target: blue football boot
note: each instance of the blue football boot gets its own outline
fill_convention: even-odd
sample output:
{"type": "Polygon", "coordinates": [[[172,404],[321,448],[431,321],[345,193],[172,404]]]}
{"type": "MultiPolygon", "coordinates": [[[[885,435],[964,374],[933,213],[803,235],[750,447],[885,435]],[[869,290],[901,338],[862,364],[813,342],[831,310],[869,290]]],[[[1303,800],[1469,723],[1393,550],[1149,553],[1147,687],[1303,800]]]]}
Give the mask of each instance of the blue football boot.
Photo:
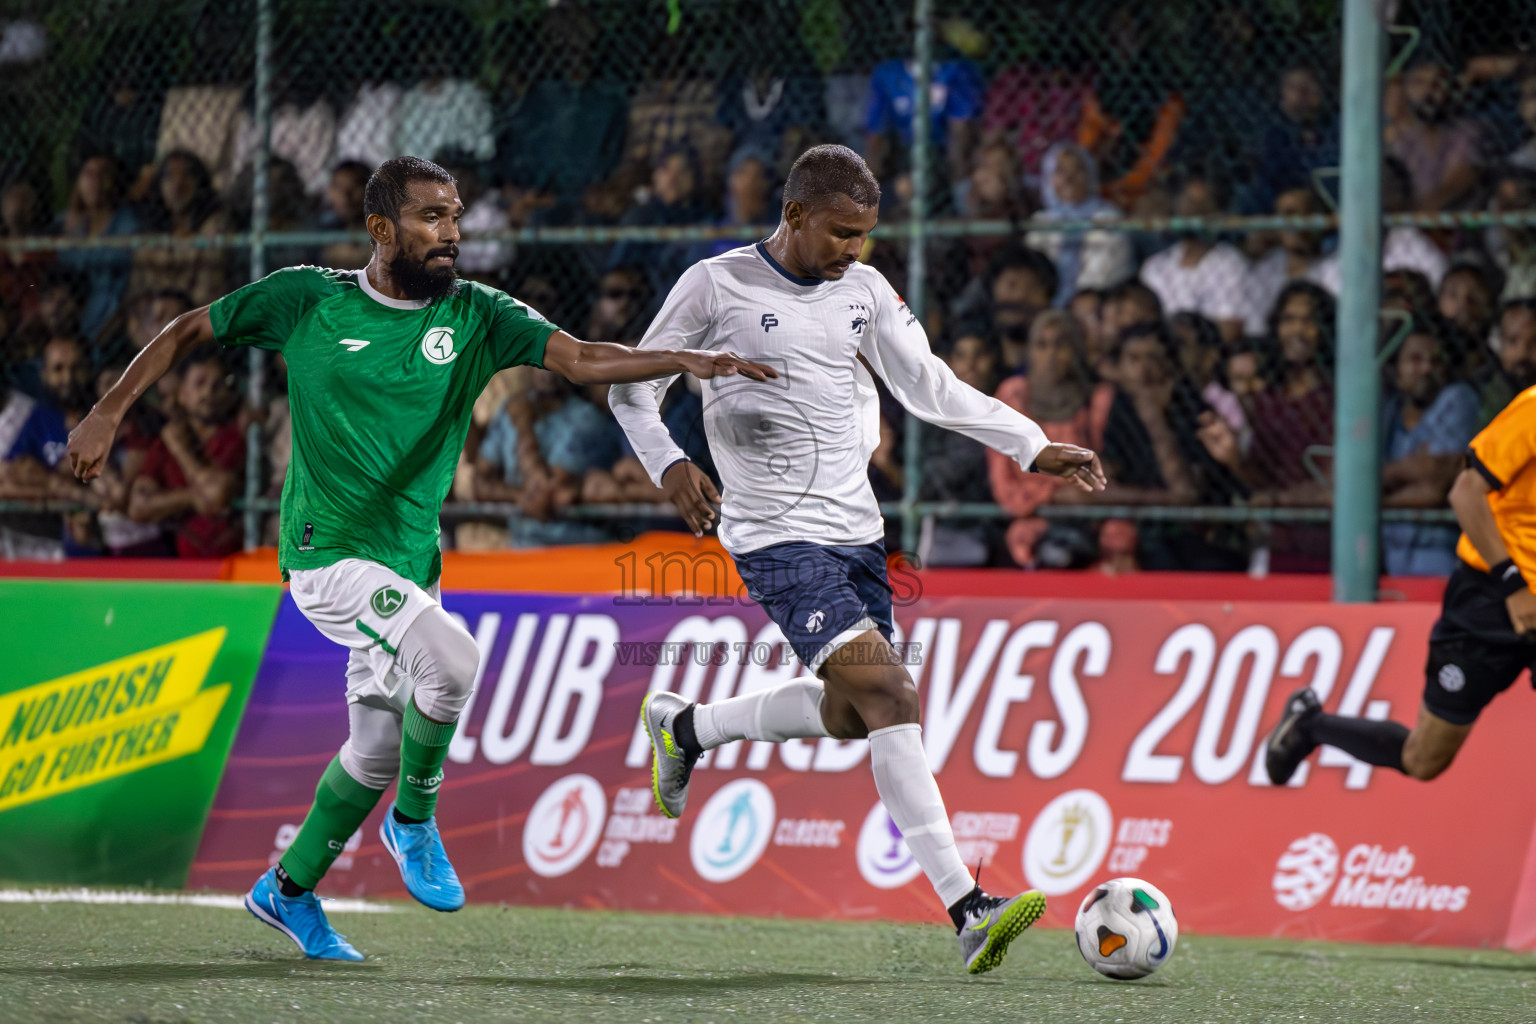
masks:
{"type": "Polygon", "coordinates": [[[366,958],[330,925],[314,892],[306,892],[297,897],[288,897],[281,892],[276,876],[276,868],[272,868],[259,878],[244,900],[246,908],[259,920],[280,931],[292,940],[308,958],[323,960],[362,961],[366,958]]]}
{"type": "Polygon", "coordinates": [[[380,839],[398,864],[407,889],[414,898],[431,909],[447,912],[456,911],[465,905],[464,890],[445,852],[434,817],[418,824],[402,824],[395,819],[392,803],[380,827],[380,839]]]}

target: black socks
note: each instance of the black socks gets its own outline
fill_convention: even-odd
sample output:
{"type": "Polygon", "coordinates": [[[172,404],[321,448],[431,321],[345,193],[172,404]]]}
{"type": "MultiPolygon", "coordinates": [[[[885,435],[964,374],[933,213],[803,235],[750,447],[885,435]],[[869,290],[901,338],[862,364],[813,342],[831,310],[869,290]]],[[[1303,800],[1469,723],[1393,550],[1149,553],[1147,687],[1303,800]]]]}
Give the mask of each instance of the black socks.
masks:
{"type": "Polygon", "coordinates": [[[1322,713],[1315,716],[1307,725],[1307,733],[1315,742],[1339,748],[1366,763],[1403,772],[1402,753],[1410,729],[1395,721],[1380,721],[1322,713]]]}
{"type": "Polygon", "coordinates": [[[296,898],[310,891],[296,884],[279,863],[276,867],[275,873],[279,889],[283,896],[290,898],[296,898]]]}
{"type": "Polygon", "coordinates": [[[704,751],[697,738],[694,726],[694,710],[697,704],[691,704],[678,714],[673,724],[673,740],[683,752],[691,757],[696,758],[703,755],[704,751]]]}
{"type": "Polygon", "coordinates": [[[958,935],[964,924],[966,909],[974,900],[983,894],[978,884],[967,895],[947,909],[958,935]]]}
{"type": "Polygon", "coordinates": [[[397,823],[407,825],[424,823],[427,819],[421,819],[409,817],[401,813],[397,805],[392,811],[393,818],[397,823]]]}

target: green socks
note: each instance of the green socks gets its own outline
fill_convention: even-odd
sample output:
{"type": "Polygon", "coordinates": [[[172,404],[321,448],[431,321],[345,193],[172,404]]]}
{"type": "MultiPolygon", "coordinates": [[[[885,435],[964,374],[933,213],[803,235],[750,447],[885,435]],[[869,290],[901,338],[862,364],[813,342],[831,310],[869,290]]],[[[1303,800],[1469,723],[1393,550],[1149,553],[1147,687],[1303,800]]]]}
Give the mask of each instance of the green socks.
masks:
{"type": "Polygon", "coordinates": [[[294,883],[306,889],[313,889],[342,851],[346,842],[361,825],[380,799],[384,791],[372,789],[355,780],[343,769],[338,755],[327,767],[317,787],[315,800],[293,842],[281,857],[280,865],[294,883]]]}
{"type": "Polygon", "coordinates": [[[424,822],[434,815],[439,789],[443,780],[443,767],[456,724],[436,722],[422,715],[413,702],[404,713],[400,774],[395,808],[404,817],[424,822]]]}
{"type": "MultiPolygon", "coordinates": [[[[281,857],[280,866],[293,883],[305,889],[313,889],[343,850],[345,844],[377,804],[384,791],[370,788],[351,777],[343,768],[338,755],[327,767],[316,789],[316,798],[293,842],[281,857]]],[[[422,715],[412,702],[404,714],[400,774],[396,803],[397,812],[410,819],[425,820],[433,816],[443,775],[442,770],[456,723],[438,723],[422,715]]]]}

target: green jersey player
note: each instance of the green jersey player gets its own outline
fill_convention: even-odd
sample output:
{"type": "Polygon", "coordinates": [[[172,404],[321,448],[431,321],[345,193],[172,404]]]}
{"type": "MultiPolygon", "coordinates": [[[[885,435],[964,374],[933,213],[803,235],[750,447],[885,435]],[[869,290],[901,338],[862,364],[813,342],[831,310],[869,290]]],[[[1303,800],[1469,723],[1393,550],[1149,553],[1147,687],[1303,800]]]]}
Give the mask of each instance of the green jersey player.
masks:
{"type": "Polygon", "coordinates": [[[636,382],[687,372],[702,378],[739,373],[761,381],[774,371],[724,353],[644,350],[576,340],[506,293],[457,279],[454,269],[462,208],[453,177],[431,161],[404,156],[383,163],[367,182],[365,207],[373,254],[365,270],[344,272],[311,267],[286,268],[176,319],[147,347],[69,437],[70,466],[83,481],[98,475],[126,411],[155,381],[200,344],[253,345],[282,352],[287,362],[294,446],[281,501],[280,565],[296,605],[322,633],[348,648],[349,738],[320,778],[314,802],[292,844],[246,896],[246,906],[257,918],[287,934],[312,959],[364,959],[326,920],[312,890],[398,774],[399,789],[380,831],[413,897],[432,908],[451,912],[464,904],[464,891],[444,851],[433,815],[449,742],[474,685],[479,655],[473,637],[438,604],[439,514],[466,438],[473,403],[496,371],[516,365],[542,366],[580,383],[636,382]]]}

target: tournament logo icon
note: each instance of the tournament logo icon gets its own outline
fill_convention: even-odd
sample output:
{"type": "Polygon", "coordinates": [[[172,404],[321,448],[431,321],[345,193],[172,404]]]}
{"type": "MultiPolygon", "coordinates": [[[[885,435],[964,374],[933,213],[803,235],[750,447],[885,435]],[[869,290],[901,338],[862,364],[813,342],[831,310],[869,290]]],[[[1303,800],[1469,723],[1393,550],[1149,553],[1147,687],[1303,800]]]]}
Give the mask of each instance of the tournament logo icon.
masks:
{"type": "Polygon", "coordinates": [[[443,365],[452,362],[458,354],[454,347],[453,328],[436,327],[429,330],[422,339],[421,348],[423,354],[432,364],[443,365]]]}
{"type": "Polygon", "coordinates": [[[1337,876],[1340,863],[1339,850],[1330,836],[1316,832],[1294,840],[1278,859],[1272,885],[1277,903],[1288,910],[1297,911],[1305,910],[1317,904],[1331,888],[1337,876]]]}
{"type": "Polygon", "coordinates": [[[742,779],[727,784],[709,799],[695,823],[690,840],[690,854],[695,869],[703,879],[713,882],[726,882],[741,876],[758,861],[770,841],[776,820],[776,807],[773,795],[766,785],[754,779],[742,779]]]}
{"type": "Polygon", "coordinates": [[[1023,871],[1030,885],[1048,895],[1058,895],[1070,892],[1087,882],[1098,869],[1110,846],[1113,830],[1113,816],[1105,799],[1093,790],[1079,789],[1058,795],[1040,811],[1030,828],[1023,848],[1023,871]]]}
{"type": "Polygon", "coordinates": [[[861,874],[868,883],[878,888],[891,889],[900,887],[910,882],[920,874],[921,868],[909,850],[900,831],[882,804],[877,802],[866,817],[861,828],[856,848],[856,859],[861,874]]]}
{"type": "Polygon", "coordinates": [[[566,874],[581,864],[596,846],[601,834],[607,811],[606,799],[601,785],[589,775],[575,774],[560,779],[545,790],[534,804],[526,820],[523,835],[523,850],[525,861],[536,874],[545,877],[556,877],[566,874]]]}

